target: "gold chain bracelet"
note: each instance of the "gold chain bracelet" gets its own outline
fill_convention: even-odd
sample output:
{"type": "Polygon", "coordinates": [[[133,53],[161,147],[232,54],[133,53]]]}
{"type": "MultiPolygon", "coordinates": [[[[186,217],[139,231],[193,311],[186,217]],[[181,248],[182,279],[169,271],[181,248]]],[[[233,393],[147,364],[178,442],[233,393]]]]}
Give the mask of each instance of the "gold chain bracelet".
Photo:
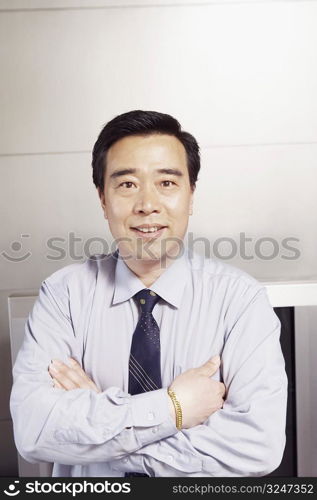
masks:
{"type": "Polygon", "coordinates": [[[173,403],[175,409],[176,415],[176,426],[178,430],[181,430],[182,428],[182,411],[181,406],[175,394],[172,390],[168,389],[168,394],[170,397],[173,403]]]}

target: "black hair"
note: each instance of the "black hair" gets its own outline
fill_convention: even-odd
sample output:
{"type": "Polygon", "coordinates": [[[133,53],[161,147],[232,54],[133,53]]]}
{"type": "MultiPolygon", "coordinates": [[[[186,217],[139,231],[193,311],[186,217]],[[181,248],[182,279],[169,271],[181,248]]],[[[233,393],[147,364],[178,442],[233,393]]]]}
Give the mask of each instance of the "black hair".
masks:
{"type": "Polygon", "coordinates": [[[183,145],[186,151],[187,157],[187,166],[191,188],[194,190],[200,168],[200,161],[199,146],[195,138],[190,134],[182,130],[180,124],[176,119],[169,115],[154,111],[135,110],[118,115],[106,124],[100,133],[98,138],[94,146],[92,156],[93,180],[96,187],[103,191],[104,187],[104,175],[106,167],[106,156],[109,149],[115,142],[127,136],[138,135],[144,136],[155,134],[165,134],[175,136],[183,145]]]}

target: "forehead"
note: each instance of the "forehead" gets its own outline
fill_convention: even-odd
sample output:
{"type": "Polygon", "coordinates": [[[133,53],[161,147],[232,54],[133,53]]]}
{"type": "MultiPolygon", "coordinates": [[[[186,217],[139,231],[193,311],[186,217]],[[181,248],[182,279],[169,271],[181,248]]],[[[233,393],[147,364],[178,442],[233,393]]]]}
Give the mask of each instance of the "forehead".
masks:
{"type": "Polygon", "coordinates": [[[108,151],[106,161],[107,168],[105,172],[109,175],[115,168],[122,167],[144,168],[150,166],[154,167],[165,166],[178,168],[183,170],[187,170],[187,158],[185,149],[181,142],[176,137],[164,134],[154,134],[146,136],[129,136],[119,140],[111,146],[108,151]]]}

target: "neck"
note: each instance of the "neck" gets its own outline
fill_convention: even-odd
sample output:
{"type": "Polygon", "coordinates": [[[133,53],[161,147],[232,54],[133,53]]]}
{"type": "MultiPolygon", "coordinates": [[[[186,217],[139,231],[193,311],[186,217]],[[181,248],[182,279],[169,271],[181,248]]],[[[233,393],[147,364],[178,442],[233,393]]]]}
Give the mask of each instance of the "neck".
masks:
{"type": "Polygon", "coordinates": [[[138,260],[130,259],[124,261],[129,268],[143,283],[148,289],[160,276],[175,260],[166,258],[162,260],[138,260]]]}

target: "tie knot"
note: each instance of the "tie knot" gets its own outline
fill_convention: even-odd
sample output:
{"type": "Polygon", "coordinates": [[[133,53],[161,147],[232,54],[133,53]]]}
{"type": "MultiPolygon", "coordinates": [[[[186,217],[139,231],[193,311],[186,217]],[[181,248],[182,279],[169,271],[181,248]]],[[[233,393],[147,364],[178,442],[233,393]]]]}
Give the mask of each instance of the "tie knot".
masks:
{"type": "Polygon", "coordinates": [[[146,313],[150,312],[151,313],[155,305],[158,301],[160,298],[156,293],[148,289],[144,289],[135,294],[135,297],[142,310],[142,313],[146,313]]]}

